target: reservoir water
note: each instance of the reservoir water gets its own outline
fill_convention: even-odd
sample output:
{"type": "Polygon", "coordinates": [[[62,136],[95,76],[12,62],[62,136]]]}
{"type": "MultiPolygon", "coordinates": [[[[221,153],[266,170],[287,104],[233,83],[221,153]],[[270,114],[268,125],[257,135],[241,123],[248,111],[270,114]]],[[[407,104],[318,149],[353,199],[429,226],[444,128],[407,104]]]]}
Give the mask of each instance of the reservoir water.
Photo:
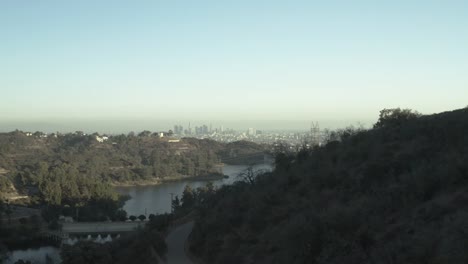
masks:
{"type": "Polygon", "coordinates": [[[21,259],[25,261],[29,261],[35,264],[40,264],[47,263],[46,258],[48,258],[56,264],[61,262],[60,257],[60,249],[54,247],[48,246],[44,246],[46,247],[41,247],[37,248],[22,250],[14,250],[8,254],[8,259],[4,262],[7,264],[12,264],[21,259]]]}
{"type": "MultiPolygon", "coordinates": [[[[175,198],[176,194],[180,199],[183,191],[186,185],[190,185],[193,189],[207,185],[207,181],[178,181],[161,184],[162,185],[144,186],[118,187],[117,191],[122,194],[127,194],[131,196],[131,199],[126,202],[123,209],[127,211],[128,215],[133,215],[137,216],[142,214],[144,215],[169,213],[171,210],[171,192],[175,198]]],[[[225,165],[223,168],[223,173],[229,176],[229,178],[213,181],[215,186],[219,186],[227,184],[231,184],[238,179],[238,175],[246,170],[249,167],[246,165],[225,165]]],[[[271,171],[273,167],[271,164],[261,164],[253,166],[254,171],[260,170],[267,171],[271,171]]]]}

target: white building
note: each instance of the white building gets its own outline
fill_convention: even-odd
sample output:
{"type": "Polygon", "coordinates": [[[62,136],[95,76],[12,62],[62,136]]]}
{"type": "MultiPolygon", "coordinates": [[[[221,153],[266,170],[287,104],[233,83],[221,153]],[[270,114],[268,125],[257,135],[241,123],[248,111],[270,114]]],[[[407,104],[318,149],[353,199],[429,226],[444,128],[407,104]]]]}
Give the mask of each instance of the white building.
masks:
{"type": "Polygon", "coordinates": [[[96,136],[96,140],[101,143],[102,143],[108,140],[108,137],[106,136],[101,136],[103,137],[99,136],[96,136]]]}

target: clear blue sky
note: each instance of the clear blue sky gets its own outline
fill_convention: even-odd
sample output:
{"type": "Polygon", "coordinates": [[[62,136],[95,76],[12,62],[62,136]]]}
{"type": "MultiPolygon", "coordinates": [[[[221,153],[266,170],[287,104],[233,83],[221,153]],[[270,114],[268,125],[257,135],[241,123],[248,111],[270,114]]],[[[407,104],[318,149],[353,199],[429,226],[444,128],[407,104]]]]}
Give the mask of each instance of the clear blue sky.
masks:
{"type": "Polygon", "coordinates": [[[379,109],[391,107],[409,107],[424,113],[431,113],[465,107],[468,103],[468,1],[437,0],[406,1],[311,1],[243,1],[179,1],[175,0],[159,1],[40,1],[2,0],[0,4],[0,122],[19,120],[35,122],[55,120],[163,120],[320,120],[363,121],[376,120],[379,109]]]}

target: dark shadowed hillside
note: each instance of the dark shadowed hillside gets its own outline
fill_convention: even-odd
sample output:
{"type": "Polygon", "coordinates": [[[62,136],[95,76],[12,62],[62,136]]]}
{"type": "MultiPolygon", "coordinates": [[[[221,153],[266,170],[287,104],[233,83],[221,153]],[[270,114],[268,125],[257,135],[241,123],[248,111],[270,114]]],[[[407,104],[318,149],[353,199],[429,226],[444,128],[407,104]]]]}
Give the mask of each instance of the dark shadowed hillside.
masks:
{"type": "Polygon", "coordinates": [[[221,189],[199,207],[200,217],[191,236],[190,247],[193,253],[210,263],[319,263],[323,264],[362,263],[468,263],[468,162],[468,109],[460,110],[427,116],[404,110],[393,109],[381,112],[381,117],[372,130],[344,129],[330,135],[327,142],[320,148],[300,151],[297,155],[279,154],[276,159],[276,169],[271,173],[259,175],[254,182],[241,182],[221,189]]]}

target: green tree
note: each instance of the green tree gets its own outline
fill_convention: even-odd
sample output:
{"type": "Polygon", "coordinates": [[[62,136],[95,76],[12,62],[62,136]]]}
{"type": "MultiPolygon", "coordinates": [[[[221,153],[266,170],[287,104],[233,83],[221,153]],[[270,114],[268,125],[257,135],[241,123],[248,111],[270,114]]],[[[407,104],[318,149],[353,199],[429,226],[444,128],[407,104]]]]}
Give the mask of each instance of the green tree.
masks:
{"type": "Polygon", "coordinates": [[[378,120],[376,124],[374,124],[374,128],[379,128],[389,126],[396,126],[400,125],[404,122],[411,120],[413,120],[421,116],[419,112],[408,109],[392,108],[394,109],[384,109],[380,111],[379,119],[378,120]]]}
{"type": "Polygon", "coordinates": [[[131,214],[128,218],[132,221],[134,221],[138,218],[136,216],[132,215],[131,214]]]}
{"type": "Polygon", "coordinates": [[[172,211],[175,212],[180,208],[180,201],[177,195],[176,195],[174,199],[172,201],[172,205],[171,203],[172,209],[172,211]]]}
{"type": "Polygon", "coordinates": [[[8,202],[4,211],[5,215],[6,214],[8,218],[8,224],[11,224],[11,216],[13,212],[13,211],[9,203],[8,202]]]}
{"type": "Polygon", "coordinates": [[[141,132],[137,135],[140,137],[147,137],[151,135],[151,131],[145,130],[141,132]]]}
{"type": "Polygon", "coordinates": [[[141,222],[142,221],[146,220],[146,216],[142,214],[138,216],[138,218],[141,222]]]}
{"type": "Polygon", "coordinates": [[[151,221],[156,218],[156,215],[154,214],[150,214],[148,218],[150,221],[151,221]]]}
{"type": "Polygon", "coordinates": [[[127,218],[127,212],[125,210],[121,209],[120,209],[116,211],[115,216],[116,220],[121,221],[125,221],[127,218]]]}
{"type": "Polygon", "coordinates": [[[3,200],[0,198],[0,219],[5,209],[5,205],[3,200]]]}
{"type": "Polygon", "coordinates": [[[47,204],[56,205],[60,205],[62,200],[62,191],[61,186],[59,182],[51,181],[46,180],[42,185],[40,188],[44,200],[47,204]]]}
{"type": "Polygon", "coordinates": [[[188,208],[193,206],[195,203],[195,195],[190,185],[186,185],[183,192],[181,200],[182,201],[182,205],[184,208],[188,208]]]}

